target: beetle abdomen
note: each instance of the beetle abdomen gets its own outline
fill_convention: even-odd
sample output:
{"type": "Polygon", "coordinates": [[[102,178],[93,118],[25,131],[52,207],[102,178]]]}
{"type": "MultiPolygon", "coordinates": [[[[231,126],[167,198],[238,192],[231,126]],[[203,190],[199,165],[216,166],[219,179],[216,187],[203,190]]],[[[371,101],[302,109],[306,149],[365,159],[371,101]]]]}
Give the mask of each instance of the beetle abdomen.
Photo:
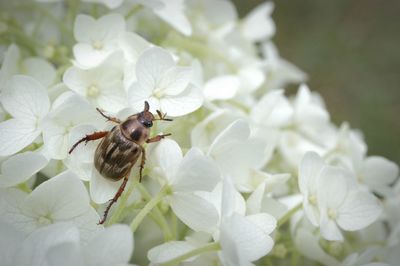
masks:
{"type": "Polygon", "coordinates": [[[102,176],[115,181],[119,180],[124,177],[133,165],[135,164],[141,153],[141,147],[137,144],[125,138],[121,132],[119,126],[115,126],[110,132],[101,142],[98,146],[96,150],[94,159],[96,168],[102,176]]]}

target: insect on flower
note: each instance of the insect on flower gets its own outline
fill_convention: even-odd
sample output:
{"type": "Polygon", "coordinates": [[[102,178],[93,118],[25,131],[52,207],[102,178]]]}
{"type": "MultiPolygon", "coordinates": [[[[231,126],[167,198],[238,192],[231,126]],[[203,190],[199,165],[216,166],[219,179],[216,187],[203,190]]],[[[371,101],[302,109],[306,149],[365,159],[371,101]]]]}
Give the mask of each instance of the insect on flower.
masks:
{"type": "Polygon", "coordinates": [[[128,180],[132,168],[141,156],[139,182],[142,178],[142,171],[144,167],[146,156],[143,144],[148,143],[157,142],[170,134],[163,134],[150,138],[150,129],[153,125],[153,121],[158,120],[172,121],[172,119],[165,118],[166,114],[162,114],[162,112],[157,109],[158,119],[149,111],[149,103],[145,101],[143,111],[139,113],[129,116],[124,122],[116,118],[107,116],[101,110],[97,108],[98,112],[109,121],[117,123],[110,131],[98,131],[86,136],[75,143],[69,151],[70,154],[80,143],[102,139],[96,149],[94,159],[95,167],[101,175],[110,180],[115,181],[124,179],[116,194],[110,201],[99,224],[104,224],[111,206],[116,202],[123,192],[128,180]]]}

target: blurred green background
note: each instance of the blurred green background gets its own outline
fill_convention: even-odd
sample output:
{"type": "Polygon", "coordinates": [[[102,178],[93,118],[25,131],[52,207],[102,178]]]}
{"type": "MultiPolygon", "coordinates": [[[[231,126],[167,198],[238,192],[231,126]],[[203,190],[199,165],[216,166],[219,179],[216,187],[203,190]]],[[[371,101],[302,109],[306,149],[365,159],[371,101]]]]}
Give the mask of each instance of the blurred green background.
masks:
{"type": "MultiPolygon", "coordinates": [[[[300,1],[286,0],[276,0],[273,15],[277,28],[277,32],[273,40],[276,44],[282,57],[295,64],[309,75],[308,84],[312,90],[318,91],[323,97],[335,123],[339,124],[343,121],[348,121],[352,127],[362,130],[369,148],[368,155],[382,155],[400,164],[400,1],[396,0],[379,1],[375,0],[343,0],[327,1],[305,0],[300,1]]],[[[263,1],[259,0],[234,0],[242,16],[263,1]]]]}

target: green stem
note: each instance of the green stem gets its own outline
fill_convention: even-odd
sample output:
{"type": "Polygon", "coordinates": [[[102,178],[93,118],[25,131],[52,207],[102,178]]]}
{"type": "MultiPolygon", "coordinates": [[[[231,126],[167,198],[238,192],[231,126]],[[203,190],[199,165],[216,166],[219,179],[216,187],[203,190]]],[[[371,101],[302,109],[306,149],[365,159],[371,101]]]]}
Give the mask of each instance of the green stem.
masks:
{"type": "Polygon", "coordinates": [[[221,248],[220,244],[217,242],[213,242],[208,244],[190,251],[177,257],[159,265],[164,266],[170,266],[177,265],[181,262],[195,256],[199,255],[203,253],[209,252],[216,251],[220,250],[221,248]]]}
{"type": "Polygon", "coordinates": [[[31,193],[32,191],[32,189],[28,186],[26,182],[22,183],[21,183],[17,185],[17,188],[27,193],[31,193]]]}
{"type": "MultiPolygon", "coordinates": [[[[164,216],[157,206],[155,206],[153,210],[154,216],[156,218],[156,222],[160,227],[163,233],[165,241],[168,241],[173,239],[173,235],[166,220],[164,216]]],[[[152,196],[145,188],[141,183],[138,183],[138,188],[140,192],[146,201],[150,201],[152,198],[152,196]]]]}
{"type": "Polygon", "coordinates": [[[118,207],[114,213],[111,218],[108,222],[107,225],[111,225],[119,221],[122,214],[125,209],[126,203],[129,197],[133,191],[134,187],[136,186],[138,182],[136,180],[132,180],[127,190],[121,197],[120,202],[118,207]]]}
{"type": "Polygon", "coordinates": [[[169,187],[166,185],[165,185],[154,198],[151,199],[145,206],[135,217],[130,225],[132,231],[135,232],[140,224],[147,215],[163,198],[167,193],[169,187]]]}
{"type": "Polygon", "coordinates": [[[281,227],[284,224],[291,218],[293,214],[299,210],[302,206],[302,203],[300,203],[298,204],[294,207],[282,217],[278,220],[277,224],[277,228],[281,227]]]}
{"type": "Polygon", "coordinates": [[[144,8],[143,7],[142,5],[137,5],[130,9],[125,17],[126,21],[127,20],[132,16],[144,8]]]}

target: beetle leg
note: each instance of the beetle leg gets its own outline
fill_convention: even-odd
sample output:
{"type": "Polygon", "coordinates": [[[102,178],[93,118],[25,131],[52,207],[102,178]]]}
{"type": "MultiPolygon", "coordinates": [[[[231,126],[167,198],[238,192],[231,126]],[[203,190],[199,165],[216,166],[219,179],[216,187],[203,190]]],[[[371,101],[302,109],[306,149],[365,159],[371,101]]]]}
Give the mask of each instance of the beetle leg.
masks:
{"type": "Polygon", "coordinates": [[[164,137],[172,135],[169,133],[167,134],[157,135],[157,136],[150,138],[146,140],[146,143],[150,143],[157,142],[164,138],[164,137]]]}
{"type": "Polygon", "coordinates": [[[108,215],[108,213],[111,207],[119,198],[123,192],[126,186],[128,179],[128,178],[130,174],[130,169],[127,174],[125,176],[122,183],[114,197],[110,200],[110,202],[107,207],[103,215],[103,217],[99,222],[98,224],[103,224],[105,221],[108,215]]]}
{"type": "Polygon", "coordinates": [[[95,109],[101,114],[101,115],[107,119],[107,121],[110,121],[120,124],[121,122],[122,121],[117,118],[108,116],[105,114],[104,114],[102,110],[98,108],[95,109]]]}
{"type": "Polygon", "coordinates": [[[141,161],[139,173],[139,182],[141,182],[142,178],[142,171],[144,168],[146,157],[145,149],[141,146],[140,145],[142,153],[141,156],[141,161]]]}
{"type": "Polygon", "coordinates": [[[104,137],[110,132],[108,131],[98,131],[86,136],[75,143],[69,151],[68,153],[71,154],[74,149],[81,143],[85,141],[86,144],[87,142],[103,138],[104,137]]]}

